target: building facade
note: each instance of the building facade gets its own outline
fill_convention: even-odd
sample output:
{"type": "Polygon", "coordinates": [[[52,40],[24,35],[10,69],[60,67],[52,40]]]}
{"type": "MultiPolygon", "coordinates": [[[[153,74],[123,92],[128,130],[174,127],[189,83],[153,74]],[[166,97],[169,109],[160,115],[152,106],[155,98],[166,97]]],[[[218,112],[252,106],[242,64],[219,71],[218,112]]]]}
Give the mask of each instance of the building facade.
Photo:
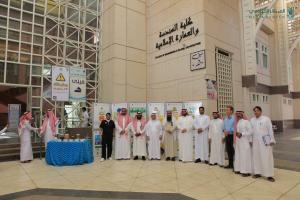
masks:
{"type": "Polygon", "coordinates": [[[271,117],[274,125],[279,132],[288,127],[296,127],[300,118],[297,108],[300,102],[299,95],[300,90],[299,85],[299,37],[299,1],[269,0],[169,0],[103,0],[103,60],[100,73],[101,87],[99,100],[103,102],[166,102],[201,101],[207,109],[207,113],[217,110],[224,114],[226,105],[232,105],[239,110],[245,110],[248,115],[252,116],[252,108],[256,105],[261,106],[265,114],[271,117]],[[216,82],[218,95],[217,100],[208,95],[208,80],[216,82]]]}

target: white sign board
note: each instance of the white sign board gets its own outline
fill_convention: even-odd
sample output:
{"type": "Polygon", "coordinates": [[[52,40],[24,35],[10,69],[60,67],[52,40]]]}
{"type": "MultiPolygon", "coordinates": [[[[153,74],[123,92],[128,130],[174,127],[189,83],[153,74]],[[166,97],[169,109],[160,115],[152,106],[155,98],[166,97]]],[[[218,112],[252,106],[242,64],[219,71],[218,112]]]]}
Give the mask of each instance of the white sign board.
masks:
{"type": "Polygon", "coordinates": [[[52,100],[55,101],[69,101],[69,68],[65,67],[52,66],[52,100]]]}
{"type": "Polygon", "coordinates": [[[168,111],[172,111],[172,115],[176,118],[176,121],[180,115],[181,111],[183,107],[183,104],[181,103],[166,103],[166,110],[168,111]]]}
{"type": "Polygon", "coordinates": [[[112,104],[112,117],[115,121],[117,119],[117,115],[121,108],[128,108],[128,107],[127,103],[115,103],[117,104],[112,104]]]}
{"type": "Polygon", "coordinates": [[[8,104],[8,119],[9,129],[12,130],[17,131],[18,129],[19,119],[21,111],[21,105],[19,104],[8,104]]]}
{"type": "Polygon", "coordinates": [[[86,69],[78,67],[70,67],[70,93],[69,100],[72,101],[82,102],[86,102],[86,69]]]}
{"type": "Polygon", "coordinates": [[[93,106],[93,128],[99,128],[100,124],[103,119],[104,121],[106,117],[106,113],[110,112],[111,108],[110,104],[102,103],[94,103],[93,106]]]}
{"type": "Polygon", "coordinates": [[[153,111],[157,112],[158,119],[159,119],[162,123],[164,118],[165,112],[165,107],[164,103],[148,103],[147,110],[149,118],[150,118],[151,114],[153,111]]]}
{"type": "Polygon", "coordinates": [[[137,112],[141,112],[144,117],[146,117],[146,111],[147,107],[146,103],[129,103],[129,113],[131,117],[135,117],[135,116],[137,112]]]}
{"type": "Polygon", "coordinates": [[[190,115],[194,117],[195,115],[199,115],[199,107],[201,107],[203,105],[202,102],[184,102],[183,105],[184,108],[187,109],[187,110],[189,114],[190,115]]]}

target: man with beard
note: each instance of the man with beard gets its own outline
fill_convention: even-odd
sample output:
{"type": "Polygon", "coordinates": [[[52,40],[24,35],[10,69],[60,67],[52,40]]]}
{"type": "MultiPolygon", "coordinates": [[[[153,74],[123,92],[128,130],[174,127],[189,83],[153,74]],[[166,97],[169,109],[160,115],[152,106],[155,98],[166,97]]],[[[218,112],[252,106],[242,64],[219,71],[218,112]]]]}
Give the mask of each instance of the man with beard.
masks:
{"type": "Polygon", "coordinates": [[[219,112],[213,112],[213,118],[210,122],[209,131],[208,136],[210,144],[211,144],[210,161],[209,160],[210,165],[214,165],[218,164],[219,166],[223,167],[225,163],[225,137],[223,132],[224,126],[223,120],[221,118],[220,120],[219,112]]]}
{"type": "Polygon", "coordinates": [[[208,136],[208,132],[209,128],[210,120],[209,116],[205,115],[205,111],[204,107],[199,107],[199,111],[200,115],[198,115],[195,117],[194,124],[195,130],[196,128],[195,135],[195,163],[197,163],[203,161],[208,164],[209,156],[209,149],[208,136]]]}
{"type": "Polygon", "coordinates": [[[146,160],[146,143],[145,126],[146,123],[144,118],[141,112],[137,112],[135,117],[131,123],[130,122],[129,128],[131,131],[133,135],[133,152],[134,160],[138,160],[138,157],[141,156],[142,158],[142,160],[146,160]]]}
{"type": "Polygon", "coordinates": [[[163,126],[164,129],[163,142],[165,150],[165,156],[167,161],[171,160],[174,161],[175,161],[176,151],[177,150],[176,143],[175,124],[175,120],[173,120],[172,115],[172,111],[167,111],[167,116],[163,126]]]}
{"type": "Polygon", "coordinates": [[[54,114],[50,109],[48,109],[46,115],[42,124],[41,130],[41,134],[45,135],[44,136],[45,147],[47,148],[47,143],[55,138],[55,136],[57,133],[57,126],[59,121],[54,114]]]}
{"type": "Polygon", "coordinates": [[[121,113],[118,113],[116,126],[115,145],[115,159],[119,160],[126,159],[130,159],[130,137],[128,131],[128,125],[130,124],[131,120],[130,116],[128,115],[127,110],[126,108],[122,108],[120,112],[121,113]]]}
{"type": "Polygon", "coordinates": [[[177,123],[177,127],[179,130],[178,136],[179,144],[179,160],[185,162],[191,162],[193,159],[193,134],[192,136],[193,128],[193,119],[192,117],[188,115],[187,109],[182,109],[181,116],[181,118],[180,116],[177,123]]]}

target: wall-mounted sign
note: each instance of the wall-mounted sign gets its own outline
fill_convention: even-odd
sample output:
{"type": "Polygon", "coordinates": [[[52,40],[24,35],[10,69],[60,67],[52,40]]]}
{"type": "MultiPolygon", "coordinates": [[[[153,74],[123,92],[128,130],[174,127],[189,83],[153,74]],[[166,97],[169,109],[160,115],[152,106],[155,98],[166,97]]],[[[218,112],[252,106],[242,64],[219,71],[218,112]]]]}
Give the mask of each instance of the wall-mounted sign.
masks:
{"type": "Polygon", "coordinates": [[[190,54],[190,70],[192,71],[196,70],[203,69],[206,67],[205,52],[206,51],[202,50],[200,51],[194,52],[190,54]]]}
{"type": "Polygon", "coordinates": [[[86,69],[78,67],[70,67],[70,95],[69,99],[70,101],[85,102],[86,100],[86,69]]]}
{"type": "Polygon", "coordinates": [[[64,67],[52,66],[52,100],[57,101],[69,101],[69,69],[68,67],[64,67]]]}
{"type": "Polygon", "coordinates": [[[178,47],[175,49],[171,49],[170,51],[164,52],[159,55],[156,55],[155,58],[156,59],[173,54],[174,53],[182,51],[202,44],[198,41],[191,43],[187,44],[183,43],[184,39],[195,37],[199,34],[199,30],[194,24],[191,17],[189,17],[184,20],[176,23],[167,29],[160,31],[158,36],[158,40],[155,45],[155,48],[159,51],[165,47],[169,47],[173,45],[174,44],[182,44],[182,46],[178,47]]]}
{"type": "Polygon", "coordinates": [[[207,83],[207,98],[211,100],[217,100],[217,81],[211,80],[210,79],[206,79],[207,83]]]}

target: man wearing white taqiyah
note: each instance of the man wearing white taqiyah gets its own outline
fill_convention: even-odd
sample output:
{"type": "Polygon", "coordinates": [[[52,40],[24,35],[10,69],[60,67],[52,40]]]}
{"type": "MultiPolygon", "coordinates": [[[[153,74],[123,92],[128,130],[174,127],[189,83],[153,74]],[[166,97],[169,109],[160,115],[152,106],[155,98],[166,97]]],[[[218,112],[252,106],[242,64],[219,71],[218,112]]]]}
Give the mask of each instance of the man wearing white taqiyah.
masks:
{"type": "Polygon", "coordinates": [[[209,134],[208,134],[210,145],[211,143],[210,162],[209,160],[210,165],[217,165],[217,164],[222,167],[224,166],[225,162],[225,136],[223,132],[224,128],[224,123],[222,119],[220,119],[220,117],[219,112],[213,112],[213,118],[210,122],[209,130],[209,134]]]}
{"type": "Polygon", "coordinates": [[[160,160],[160,145],[162,137],[162,127],[161,123],[157,118],[157,112],[155,111],[153,111],[151,115],[151,118],[147,123],[145,127],[145,132],[147,137],[148,145],[148,158],[151,160],[160,160]]]}
{"type": "Polygon", "coordinates": [[[252,128],[249,120],[247,120],[245,115],[243,111],[238,111],[236,112],[235,121],[236,119],[235,125],[236,123],[234,139],[235,145],[235,155],[234,166],[234,170],[236,174],[240,174],[244,177],[250,176],[252,172],[252,155],[251,151],[252,135],[252,128]]]}
{"type": "Polygon", "coordinates": [[[275,141],[271,120],[267,116],[263,116],[261,107],[257,106],[253,109],[255,117],[251,118],[251,123],[253,130],[253,148],[252,146],[253,152],[253,168],[254,174],[253,178],[258,178],[262,176],[266,177],[269,181],[273,182],[276,180],[273,178],[274,174],[274,169],[273,150],[273,146],[276,142],[275,141]]]}
{"type": "Polygon", "coordinates": [[[189,116],[187,110],[188,109],[182,109],[181,115],[178,120],[177,123],[177,127],[179,131],[178,135],[179,149],[179,161],[188,162],[194,161],[193,160],[193,121],[194,123],[192,116],[189,116]]]}
{"type": "Polygon", "coordinates": [[[199,107],[199,111],[200,115],[195,116],[194,124],[195,132],[195,163],[198,163],[202,161],[208,164],[209,160],[209,151],[208,132],[209,128],[210,120],[209,116],[205,115],[205,111],[204,107],[199,107]]]}

